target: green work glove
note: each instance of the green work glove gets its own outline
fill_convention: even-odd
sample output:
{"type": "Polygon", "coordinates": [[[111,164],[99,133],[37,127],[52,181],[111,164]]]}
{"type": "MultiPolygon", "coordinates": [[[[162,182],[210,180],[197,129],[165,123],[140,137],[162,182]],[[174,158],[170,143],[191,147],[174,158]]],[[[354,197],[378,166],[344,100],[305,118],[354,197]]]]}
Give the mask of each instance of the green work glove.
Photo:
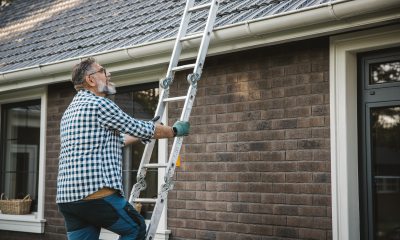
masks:
{"type": "Polygon", "coordinates": [[[187,121],[178,121],[174,123],[173,128],[174,133],[175,137],[187,136],[189,133],[190,123],[187,121]]]}

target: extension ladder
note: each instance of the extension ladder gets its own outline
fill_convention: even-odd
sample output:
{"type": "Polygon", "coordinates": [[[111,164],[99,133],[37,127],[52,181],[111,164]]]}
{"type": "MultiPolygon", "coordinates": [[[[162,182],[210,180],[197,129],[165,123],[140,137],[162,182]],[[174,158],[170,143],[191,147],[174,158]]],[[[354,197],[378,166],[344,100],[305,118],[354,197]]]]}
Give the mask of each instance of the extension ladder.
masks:
{"type": "MultiPolygon", "coordinates": [[[[180,26],[165,79],[160,80],[161,91],[157,108],[154,116],[162,116],[166,107],[168,102],[179,101],[185,101],[180,119],[180,121],[188,121],[194,101],[197,89],[197,83],[200,79],[212,32],[219,4],[219,0],[211,0],[209,3],[195,6],[195,0],[187,0],[180,26]],[[172,84],[175,72],[181,71],[193,68],[193,73],[189,74],[187,78],[190,85],[186,96],[175,97],[169,98],[169,86],[172,84]],[[190,64],[178,66],[180,56],[183,42],[200,37],[202,38],[198,52],[197,58],[195,64],[190,64]],[[194,12],[199,11],[208,9],[208,16],[203,33],[187,35],[187,31],[191,15],[194,12]]],[[[146,240],[153,240],[167,199],[168,193],[173,187],[172,181],[175,170],[177,159],[182,145],[183,137],[175,137],[167,164],[150,164],[149,161],[155,144],[155,140],[146,145],[138,171],[137,179],[137,183],[133,186],[129,200],[130,204],[137,203],[156,203],[153,212],[146,234],[146,240]],[[166,172],[163,183],[156,199],[148,198],[139,198],[140,192],[146,188],[145,176],[149,168],[166,168],[166,172]]]]}

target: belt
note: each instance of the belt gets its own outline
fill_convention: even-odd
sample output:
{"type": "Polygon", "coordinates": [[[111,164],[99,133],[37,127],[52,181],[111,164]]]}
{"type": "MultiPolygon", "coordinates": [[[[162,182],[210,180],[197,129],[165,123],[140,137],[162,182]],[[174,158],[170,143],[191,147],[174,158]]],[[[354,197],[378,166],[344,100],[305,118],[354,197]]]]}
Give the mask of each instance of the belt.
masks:
{"type": "Polygon", "coordinates": [[[89,200],[103,198],[107,196],[111,195],[116,192],[117,192],[117,190],[110,188],[105,187],[91,194],[84,198],[84,200],[89,200]]]}

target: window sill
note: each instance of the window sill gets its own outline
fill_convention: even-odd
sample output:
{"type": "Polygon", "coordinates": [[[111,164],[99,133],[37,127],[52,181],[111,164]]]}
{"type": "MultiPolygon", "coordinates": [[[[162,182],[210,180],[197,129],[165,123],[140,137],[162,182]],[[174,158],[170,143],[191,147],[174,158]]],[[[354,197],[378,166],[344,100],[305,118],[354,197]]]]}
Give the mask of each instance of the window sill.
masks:
{"type": "Polygon", "coordinates": [[[21,232],[42,233],[44,232],[44,228],[46,220],[44,219],[40,219],[37,217],[37,213],[30,213],[32,214],[22,215],[18,215],[0,214],[0,230],[16,231],[21,232]]]}

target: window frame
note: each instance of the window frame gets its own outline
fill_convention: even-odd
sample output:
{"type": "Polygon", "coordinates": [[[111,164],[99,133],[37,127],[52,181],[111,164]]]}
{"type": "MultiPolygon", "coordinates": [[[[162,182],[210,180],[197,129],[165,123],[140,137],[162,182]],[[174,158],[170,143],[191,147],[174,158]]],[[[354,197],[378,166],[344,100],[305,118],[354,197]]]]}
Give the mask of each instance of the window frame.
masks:
{"type": "MultiPolygon", "coordinates": [[[[161,215],[159,224],[156,232],[155,239],[168,239],[171,232],[172,231],[167,229],[167,219],[168,199],[164,206],[164,209],[161,215]]],[[[141,87],[140,85],[146,86],[158,84],[155,80],[151,81],[148,80],[144,81],[140,81],[134,84],[129,81],[124,82],[117,79],[114,83],[119,83],[117,87],[119,88],[118,92],[123,92],[128,91],[132,89],[140,89],[141,87]]],[[[158,164],[166,164],[169,158],[168,145],[168,139],[167,138],[163,139],[158,139],[158,164]]],[[[99,239],[104,240],[112,240],[117,239],[118,235],[112,232],[105,229],[101,229],[99,239]]],[[[162,184],[164,184],[165,168],[158,168],[158,180],[157,193],[161,188],[162,184]]],[[[161,116],[161,122],[168,123],[168,107],[166,107],[163,116],[161,116]]],[[[159,98],[161,94],[162,89],[159,85],[159,98]]],[[[151,220],[145,220],[147,227],[151,220]]],[[[130,191],[124,194],[130,194],[130,191]]],[[[140,142],[136,144],[141,144],[140,142]]]]}
{"type": "Polygon", "coordinates": [[[358,81],[359,99],[358,104],[359,108],[359,122],[361,129],[359,141],[361,145],[360,148],[359,171],[360,187],[360,198],[360,221],[361,239],[375,239],[374,234],[376,230],[376,225],[374,217],[374,193],[372,184],[374,176],[373,177],[372,153],[370,148],[372,141],[370,123],[371,119],[370,115],[373,108],[400,105],[398,94],[400,87],[400,82],[392,82],[377,84],[370,84],[370,74],[371,64],[378,62],[399,60],[400,52],[400,48],[391,48],[359,54],[358,59],[358,81]]]}
{"type": "Polygon", "coordinates": [[[47,102],[47,87],[36,88],[27,90],[23,90],[0,94],[0,113],[1,111],[1,106],[5,104],[22,102],[32,100],[40,100],[41,111],[40,118],[40,146],[39,153],[38,190],[37,200],[38,202],[37,211],[26,215],[18,215],[0,214],[0,230],[36,233],[44,233],[45,220],[44,215],[45,187],[46,144],[47,102]]]}
{"type": "Polygon", "coordinates": [[[330,104],[331,148],[331,180],[332,202],[332,239],[360,239],[360,213],[358,169],[359,149],[358,135],[357,110],[357,54],[370,51],[395,47],[400,46],[399,38],[400,38],[399,24],[390,26],[380,27],[367,30],[339,35],[334,36],[330,38],[330,104]]]}

